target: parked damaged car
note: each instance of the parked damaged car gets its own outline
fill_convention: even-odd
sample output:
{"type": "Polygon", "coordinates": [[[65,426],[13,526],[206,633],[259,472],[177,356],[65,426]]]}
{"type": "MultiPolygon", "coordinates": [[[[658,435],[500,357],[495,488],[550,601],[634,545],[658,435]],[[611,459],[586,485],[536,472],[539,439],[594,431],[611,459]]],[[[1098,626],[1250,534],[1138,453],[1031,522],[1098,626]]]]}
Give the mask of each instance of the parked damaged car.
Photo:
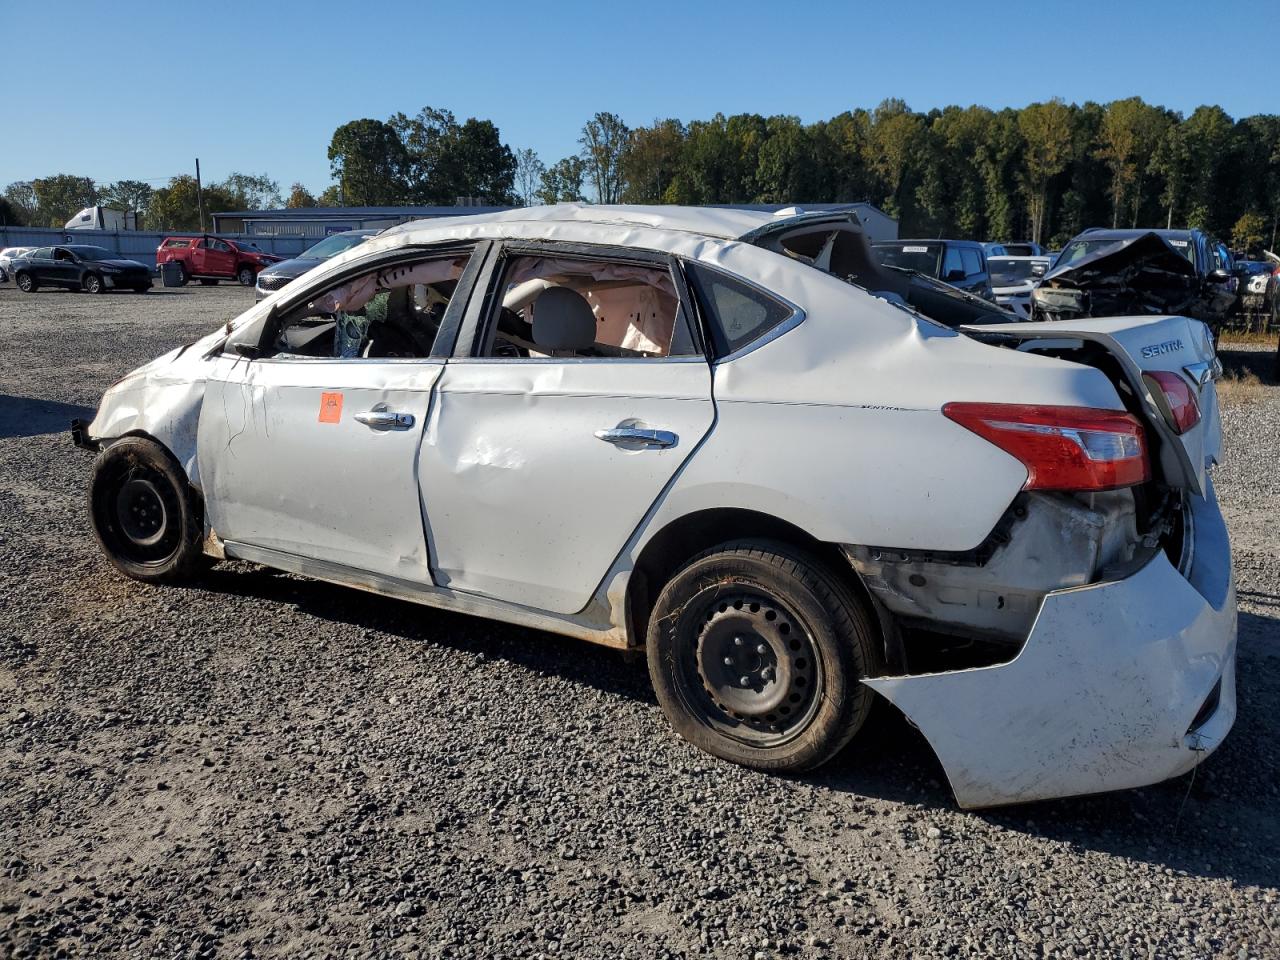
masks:
{"type": "Polygon", "coordinates": [[[1235,595],[1227,536],[1210,477],[1220,446],[1215,354],[1205,324],[1181,316],[952,326],[965,294],[929,300],[934,282],[878,266],[854,214],[564,205],[407,224],[338,255],[201,340],[163,355],[109,388],[92,423],[72,424],[75,442],[96,452],[89,499],[92,531],[109,561],[124,574],[150,583],[185,580],[219,558],[237,558],[343,585],[629,649],[644,648],[659,703],[679,734],[715,756],[765,771],[807,770],[827,761],[858,735],[876,695],[893,703],[927,736],[964,808],[1137,787],[1189,771],[1221,743],[1235,719],[1235,595]]]}
{"type": "Polygon", "coordinates": [[[1199,230],[1108,230],[1090,229],[1067,244],[1031,295],[1034,319],[1059,320],[1087,317],[1179,314],[1204,321],[1216,330],[1226,322],[1235,304],[1237,283],[1230,254],[1225,245],[1199,230]]]}

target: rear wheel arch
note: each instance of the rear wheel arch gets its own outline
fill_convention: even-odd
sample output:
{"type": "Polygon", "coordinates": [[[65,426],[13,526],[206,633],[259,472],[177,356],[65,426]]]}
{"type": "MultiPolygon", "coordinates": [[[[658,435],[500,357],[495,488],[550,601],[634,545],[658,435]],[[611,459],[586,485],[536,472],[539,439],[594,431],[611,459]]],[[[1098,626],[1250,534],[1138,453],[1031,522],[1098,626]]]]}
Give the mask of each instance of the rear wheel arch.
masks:
{"type": "Polygon", "coordinates": [[[689,561],[713,547],[726,543],[748,539],[774,542],[802,552],[817,561],[828,574],[849,587],[874,616],[875,607],[865,586],[836,544],[822,541],[796,525],[771,515],[745,508],[723,507],[697,511],[670,521],[644,544],[628,580],[625,609],[630,646],[644,645],[652,605],[665,584],[689,561]]]}

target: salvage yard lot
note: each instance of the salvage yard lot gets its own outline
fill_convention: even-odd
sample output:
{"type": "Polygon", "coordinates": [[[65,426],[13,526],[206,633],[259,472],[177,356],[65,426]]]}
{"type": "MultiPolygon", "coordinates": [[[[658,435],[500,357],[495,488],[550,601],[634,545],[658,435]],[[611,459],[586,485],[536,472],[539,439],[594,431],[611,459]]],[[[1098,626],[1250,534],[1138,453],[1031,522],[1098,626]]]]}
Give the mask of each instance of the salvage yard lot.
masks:
{"type": "Polygon", "coordinates": [[[93,544],[83,510],[90,457],[72,447],[64,428],[125,371],[202,334],[252,304],[252,290],[226,286],[95,297],[54,291],[26,296],[0,285],[0,794],[0,955],[259,956],[984,956],[1277,957],[1280,948],[1280,389],[1268,377],[1274,346],[1223,347],[1229,369],[1259,373],[1262,383],[1233,391],[1225,410],[1227,461],[1216,477],[1234,545],[1240,604],[1239,719],[1225,746],[1192,776],[1143,790],[972,814],[958,811],[927,744],[887,706],[844,756],[814,775],[788,780],[722,764],[676,738],[655,703],[643,664],[580,642],[349,591],[240,563],[223,563],[193,588],[151,588],[116,576],[93,544]]]}

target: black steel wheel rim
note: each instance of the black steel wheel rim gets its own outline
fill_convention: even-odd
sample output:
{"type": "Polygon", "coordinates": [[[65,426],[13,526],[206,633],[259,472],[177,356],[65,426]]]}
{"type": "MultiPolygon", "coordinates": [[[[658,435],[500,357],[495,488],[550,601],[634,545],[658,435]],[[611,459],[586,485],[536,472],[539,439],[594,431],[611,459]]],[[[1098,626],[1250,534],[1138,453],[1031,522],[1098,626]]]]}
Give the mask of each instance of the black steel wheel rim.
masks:
{"type": "Polygon", "coordinates": [[[160,565],[172,558],[179,549],[181,537],[181,505],[171,483],[163,474],[142,465],[129,465],[116,472],[102,484],[96,506],[105,521],[103,525],[111,549],[126,560],[143,565],[160,565]]]}
{"type": "Polygon", "coordinates": [[[686,606],[679,620],[675,680],[682,699],[698,721],[719,733],[750,746],[765,748],[781,746],[797,738],[811,723],[821,704],[822,665],[808,628],[789,607],[765,591],[740,584],[703,592],[686,606]]]}

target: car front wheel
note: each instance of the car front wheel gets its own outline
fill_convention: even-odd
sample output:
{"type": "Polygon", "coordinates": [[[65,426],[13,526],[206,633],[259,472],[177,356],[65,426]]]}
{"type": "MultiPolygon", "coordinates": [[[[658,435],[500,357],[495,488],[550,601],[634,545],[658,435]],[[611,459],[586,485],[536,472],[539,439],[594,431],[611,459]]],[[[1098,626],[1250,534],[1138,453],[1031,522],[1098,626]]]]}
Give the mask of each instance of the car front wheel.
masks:
{"type": "Polygon", "coordinates": [[[103,292],[105,288],[102,278],[94,273],[88,273],[82,280],[82,289],[86,292],[92,294],[98,294],[103,292]]]}
{"type": "Polygon", "coordinates": [[[89,493],[90,515],[94,536],[109,561],[123,574],[145,582],[177,582],[191,578],[206,566],[207,560],[202,551],[203,522],[193,493],[182,469],[158,443],[142,437],[124,437],[102,450],[94,464],[89,493]]]}
{"type": "Polygon", "coordinates": [[[815,559],[786,545],[765,540],[725,543],[693,559],[666,584],[653,607],[647,635],[648,664],[658,701],[677,732],[689,742],[720,758],[760,770],[784,772],[811,769],[834,757],[861,728],[871,707],[873,692],[859,681],[875,672],[878,662],[873,621],[859,598],[815,559]]]}
{"type": "Polygon", "coordinates": [[[243,266],[238,269],[237,276],[238,282],[243,286],[253,286],[255,279],[255,275],[253,269],[248,266],[243,266]]]}
{"type": "Polygon", "coordinates": [[[15,280],[18,287],[23,293],[30,293],[34,292],[38,289],[38,285],[34,278],[30,273],[24,272],[19,272],[16,276],[15,280]]]}

